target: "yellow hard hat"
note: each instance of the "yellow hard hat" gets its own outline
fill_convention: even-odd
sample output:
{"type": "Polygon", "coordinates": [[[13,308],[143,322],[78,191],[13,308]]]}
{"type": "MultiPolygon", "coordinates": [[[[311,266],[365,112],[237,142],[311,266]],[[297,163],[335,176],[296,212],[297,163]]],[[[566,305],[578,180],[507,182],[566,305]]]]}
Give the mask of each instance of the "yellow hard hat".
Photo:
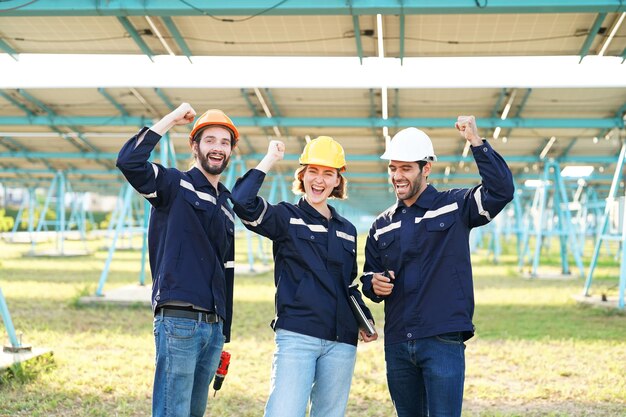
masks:
{"type": "Polygon", "coordinates": [[[307,143],[299,159],[299,163],[303,165],[309,165],[311,164],[325,166],[335,168],[342,172],[346,170],[346,162],[344,150],[340,144],[331,137],[327,136],[320,136],[307,143]]]}
{"type": "Polygon", "coordinates": [[[209,109],[197,119],[189,136],[190,142],[193,140],[195,134],[201,129],[210,125],[216,125],[224,127],[230,130],[233,135],[233,145],[236,145],[239,137],[239,133],[232,121],[223,111],[216,109],[209,109]]]}

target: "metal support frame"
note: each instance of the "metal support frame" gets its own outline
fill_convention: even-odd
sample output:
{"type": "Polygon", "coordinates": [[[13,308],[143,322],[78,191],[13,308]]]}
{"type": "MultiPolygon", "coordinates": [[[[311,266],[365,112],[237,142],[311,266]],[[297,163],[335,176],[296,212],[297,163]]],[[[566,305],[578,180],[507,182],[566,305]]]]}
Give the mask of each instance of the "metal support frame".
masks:
{"type": "Polygon", "coordinates": [[[545,163],[541,184],[536,190],[531,209],[527,211],[529,217],[535,212],[534,219],[527,218],[526,226],[524,232],[522,245],[522,253],[519,260],[520,270],[523,269],[531,235],[535,237],[535,244],[530,277],[537,277],[542,247],[550,244],[549,239],[554,236],[559,238],[562,272],[565,276],[570,274],[568,258],[568,252],[572,255],[579,270],[580,276],[584,278],[584,269],[582,261],[582,253],[572,222],[566,186],[560,174],[560,167],[557,161],[551,160],[545,163]]]}
{"type": "Polygon", "coordinates": [[[173,0],[130,0],[110,2],[77,2],[69,0],[41,0],[26,4],[22,7],[3,11],[5,16],[187,16],[201,16],[208,13],[214,16],[248,16],[257,14],[264,9],[264,16],[357,15],[387,14],[396,15],[402,12],[406,14],[507,14],[530,13],[598,13],[603,12],[612,13],[623,11],[626,7],[616,0],[580,0],[574,1],[552,0],[492,0],[484,7],[479,7],[474,1],[460,0],[414,1],[403,4],[396,0],[349,1],[350,7],[346,7],[346,0],[328,0],[321,2],[312,2],[308,0],[291,0],[278,7],[267,9],[269,3],[265,0],[253,0],[242,2],[211,2],[210,6],[189,7],[186,3],[173,0]]]}
{"type": "Polygon", "coordinates": [[[27,197],[23,199],[21,203],[17,214],[15,220],[13,228],[11,232],[11,236],[10,241],[15,243],[19,225],[23,222],[24,214],[24,210],[27,209],[28,213],[27,228],[29,237],[29,241],[34,241],[33,236],[35,221],[35,214],[34,212],[36,204],[36,198],[35,189],[31,187],[27,187],[27,197]]]}
{"type": "Polygon", "coordinates": [[[15,61],[19,61],[19,55],[17,51],[11,47],[8,43],[1,39],[0,40],[0,50],[1,50],[10,55],[15,61]]]}
{"type": "Polygon", "coordinates": [[[623,141],[616,166],[610,191],[607,197],[605,209],[597,231],[597,236],[591,261],[583,292],[583,296],[589,296],[589,292],[593,281],[593,274],[597,265],[601,245],[603,241],[616,240],[620,242],[619,254],[620,266],[618,304],[618,308],[623,310],[625,306],[626,278],[626,208],[624,211],[622,222],[622,229],[620,235],[612,234],[607,234],[607,229],[612,208],[613,208],[620,182],[622,178],[622,171],[626,154],[626,142],[623,141]]]}
{"type": "MultiPolygon", "coordinates": [[[[223,184],[230,190],[235,183],[236,177],[245,175],[246,167],[245,160],[238,157],[231,159],[223,184]]],[[[255,259],[253,246],[254,234],[244,227],[246,239],[249,271],[254,272],[255,271],[254,267],[255,259]]],[[[266,261],[264,255],[263,256],[262,243],[259,239],[259,258],[265,265],[266,261]]],[[[242,228],[241,222],[237,218],[236,223],[236,228],[242,228]]]]}
{"type": "Polygon", "coordinates": [[[187,44],[184,38],[173,21],[171,17],[167,16],[160,17],[170,33],[174,39],[176,43],[180,49],[191,63],[191,59],[192,53],[187,44]]]}
{"type": "Polygon", "coordinates": [[[115,231],[109,250],[103,271],[102,270],[95,296],[103,296],[103,288],[108,276],[113,256],[116,246],[118,237],[120,236],[127,216],[128,209],[131,205],[131,199],[134,190],[130,184],[126,184],[123,189],[123,199],[120,212],[115,227],[115,231]]]}
{"type": "Polygon", "coordinates": [[[606,17],[608,13],[599,13],[594,22],[583,44],[579,53],[580,57],[579,64],[588,53],[593,42],[598,34],[602,24],[606,17]]]}
{"type": "MultiPolygon", "coordinates": [[[[65,250],[65,242],[69,228],[74,220],[79,229],[84,247],[84,254],[88,253],[86,245],[86,241],[85,222],[81,222],[75,219],[80,215],[75,213],[72,220],[72,216],[67,216],[65,204],[68,194],[72,195],[72,188],[63,171],[57,171],[51,182],[37,222],[36,234],[46,230],[47,232],[50,225],[56,233],[56,250],[55,255],[70,255],[65,250]],[[46,215],[50,206],[53,206],[56,214],[56,219],[52,220],[47,220],[46,215]]],[[[39,254],[35,251],[37,240],[31,238],[31,249],[29,253],[33,257],[39,254]]],[[[84,207],[73,206],[76,211],[84,210],[84,207]]],[[[85,217],[83,213],[79,216],[85,217]]],[[[77,204],[73,201],[72,204],[77,204]]]]}
{"type": "Polygon", "coordinates": [[[8,335],[11,346],[8,350],[15,352],[18,352],[23,349],[30,350],[30,347],[23,346],[21,342],[18,338],[12,321],[8,307],[1,288],[0,286],[0,313],[6,330],[8,335]]]}

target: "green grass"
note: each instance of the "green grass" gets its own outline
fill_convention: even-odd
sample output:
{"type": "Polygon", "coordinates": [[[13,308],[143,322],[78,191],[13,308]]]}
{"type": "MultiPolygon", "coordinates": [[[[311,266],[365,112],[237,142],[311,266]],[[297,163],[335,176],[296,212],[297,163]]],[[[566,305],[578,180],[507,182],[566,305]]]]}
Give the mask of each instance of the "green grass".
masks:
{"type": "MultiPolygon", "coordinates": [[[[513,248],[509,247],[495,266],[483,252],[474,256],[477,335],[466,344],[467,363],[464,416],[626,416],[626,315],[619,312],[577,305],[571,297],[582,292],[583,279],[555,280],[526,279],[519,275],[513,248]]],[[[95,252],[89,257],[61,259],[21,257],[31,245],[0,243],[0,284],[9,306],[14,324],[26,344],[53,349],[53,357],[30,362],[2,374],[0,378],[0,416],[149,416],[154,356],[151,313],[148,307],[81,306],[78,302],[80,295],[94,294],[107,253],[97,249],[103,241],[93,241],[88,244],[95,252]]],[[[267,394],[271,360],[274,344],[269,323],[273,315],[273,280],[270,273],[236,277],[233,340],[227,347],[232,356],[231,365],[222,389],[215,398],[211,394],[208,415],[237,416],[261,416],[267,394]]],[[[386,386],[383,340],[360,346],[347,415],[361,417],[394,415],[386,386]]],[[[105,289],[137,282],[140,256],[139,252],[117,251],[105,289]]],[[[612,257],[605,257],[598,267],[592,290],[615,295],[619,266],[612,257]]],[[[561,264],[557,253],[548,253],[542,263],[548,269],[561,264]]],[[[381,305],[372,305],[378,328],[382,330],[383,314],[381,305]]],[[[245,242],[241,241],[236,262],[246,263],[245,242]]]]}

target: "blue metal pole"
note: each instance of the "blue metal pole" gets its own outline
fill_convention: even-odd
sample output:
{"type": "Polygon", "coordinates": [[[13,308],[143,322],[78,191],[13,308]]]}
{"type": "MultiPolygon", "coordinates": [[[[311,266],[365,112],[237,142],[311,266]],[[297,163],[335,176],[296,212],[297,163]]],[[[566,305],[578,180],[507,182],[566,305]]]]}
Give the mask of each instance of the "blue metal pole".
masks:
{"type": "Polygon", "coordinates": [[[42,210],[40,214],[39,220],[36,231],[39,232],[45,227],[47,231],[47,221],[45,220],[45,216],[50,204],[54,190],[57,187],[58,177],[56,174],[50,185],[42,210]]]}
{"type": "Polygon", "coordinates": [[[626,238],[626,206],[623,210],[622,223],[622,229],[620,245],[621,254],[620,265],[619,287],[618,296],[618,308],[623,311],[625,303],[626,275],[626,244],[625,246],[626,238]]]}
{"type": "Polygon", "coordinates": [[[124,225],[128,207],[130,206],[133,189],[128,183],[125,187],[123,203],[120,212],[112,242],[108,254],[104,269],[101,274],[96,294],[98,296],[103,296],[102,291],[108,275],[112,258],[116,248],[117,240],[122,231],[123,225],[124,225]]]}
{"type": "Polygon", "coordinates": [[[151,205],[147,200],[144,200],[143,225],[142,244],[141,267],[139,281],[140,285],[145,285],[146,265],[146,261],[148,249],[147,240],[150,215],[151,205]]]}
{"type": "Polygon", "coordinates": [[[16,335],[13,323],[4,297],[0,286],[0,312],[8,334],[11,345],[15,348],[21,347],[21,345],[16,335]]]}
{"type": "MultiPolygon", "coordinates": [[[[22,201],[19,208],[15,218],[15,222],[11,232],[11,240],[15,242],[15,237],[18,227],[21,222],[24,208],[28,205],[29,200],[29,196],[26,196],[22,201]]],[[[5,196],[5,200],[6,202],[6,198],[5,196]]]]}
{"type": "Polygon", "coordinates": [[[36,202],[36,196],[35,189],[29,187],[29,201],[30,199],[29,208],[29,216],[28,225],[29,239],[34,242],[34,237],[33,233],[34,223],[35,211],[34,213],[36,202]]]}
{"type": "MultiPolygon", "coordinates": [[[[555,183],[558,184],[557,188],[560,195],[560,199],[562,204],[561,211],[562,217],[560,214],[559,221],[561,224],[563,242],[565,242],[564,247],[567,248],[565,234],[568,235],[572,254],[579,269],[581,278],[584,278],[584,269],[582,259],[582,253],[574,230],[570,212],[569,209],[569,201],[564,183],[560,173],[560,168],[558,163],[554,163],[555,174],[555,183]]],[[[569,267],[567,264],[567,252],[565,255],[565,260],[569,274],[569,267]]]]}
{"type": "Polygon", "coordinates": [[[270,191],[268,197],[268,202],[274,203],[278,202],[276,200],[276,194],[278,186],[279,178],[278,176],[274,175],[272,181],[270,191]]]}
{"type": "Polygon", "coordinates": [[[597,230],[596,242],[584,288],[583,295],[588,297],[590,288],[592,281],[593,273],[597,264],[600,248],[608,223],[612,203],[614,200],[620,182],[624,160],[626,153],[626,143],[623,143],[621,148],[608,197],[607,198],[604,213],[600,224],[597,230]]]}
{"type": "Polygon", "coordinates": [[[160,148],[160,160],[161,164],[165,167],[169,167],[170,166],[169,159],[169,152],[168,152],[170,137],[168,133],[166,133],[161,139],[159,142],[160,148]]]}
{"type": "Polygon", "coordinates": [[[539,190],[537,189],[534,194],[533,201],[532,203],[525,212],[526,213],[523,218],[522,239],[521,252],[520,256],[518,260],[518,268],[520,272],[522,272],[529,252],[531,228],[535,227],[532,216],[533,209],[538,207],[539,194],[539,190]]]}
{"type": "Polygon", "coordinates": [[[513,200],[514,208],[515,222],[515,226],[516,242],[517,246],[518,262],[522,257],[522,241],[523,233],[522,235],[523,222],[521,204],[520,205],[521,196],[517,191],[513,200]]]}
{"type": "Polygon", "coordinates": [[[499,257],[501,253],[501,243],[500,241],[502,233],[499,220],[498,222],[497,220],[492,229],[493,250],[494,262],[496,264],[500,263],[499,262],[499,257]]]}
{"type": "Polygon", "coordinates": [[[535,236],[536,239],[535,244],[535,248],[532,267],[531,276],[536,277],[538,268],[541,249],[542,245],[544,221],[546,205],[546,197],[548,184],[549,166],[546,165],[542,182],[538,190],[539,194],[539,221],[535,236]]]}
{"type": "Polygon", "coordinates": [[[62,172],[59,172],[58,190],[57,197],[57,248],[59,251],[59,253],[64,253],[65,222],[65,178],[62,172]]]}
{"type": "MultiPolygon", "coordinates": [[[[564,211],[563,206],[566,202],[562,201],[560,190],[562,184],[558,181],[559,171],[558,165],[552,162],[548,162],[549,168],[554,179],[553,208],[556,212],[558,224],[556,231],[559,240],[560,254],[562,270],[562,274],[567,275],[570,273],[569,268],[568,259],[567,243],[565,239],[566,227],[570,226],[563,223],[564,217],[564,211]]],[[[553,233],[555,228],[553,224],[553,233]]]]}

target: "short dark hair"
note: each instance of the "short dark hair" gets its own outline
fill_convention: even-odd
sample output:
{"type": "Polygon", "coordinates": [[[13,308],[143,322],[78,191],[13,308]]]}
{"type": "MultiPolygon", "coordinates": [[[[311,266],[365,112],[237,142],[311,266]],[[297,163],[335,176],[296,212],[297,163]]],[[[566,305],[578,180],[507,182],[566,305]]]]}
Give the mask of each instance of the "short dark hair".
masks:
{"type": "MultiPolygon", "coordinates": [[[[292,184],[292,191],[296,194],[305,194],[303,179],[304,174],[308,165],[303,165],[296,170],[294,174],[294,180],[292,184]]],[[[347,180],[343,177],[337,168],[337,174],[340,180],[339,184],[335,187],[329,196],[329,198],[346,199],[347,197],[347,180]]]]}

